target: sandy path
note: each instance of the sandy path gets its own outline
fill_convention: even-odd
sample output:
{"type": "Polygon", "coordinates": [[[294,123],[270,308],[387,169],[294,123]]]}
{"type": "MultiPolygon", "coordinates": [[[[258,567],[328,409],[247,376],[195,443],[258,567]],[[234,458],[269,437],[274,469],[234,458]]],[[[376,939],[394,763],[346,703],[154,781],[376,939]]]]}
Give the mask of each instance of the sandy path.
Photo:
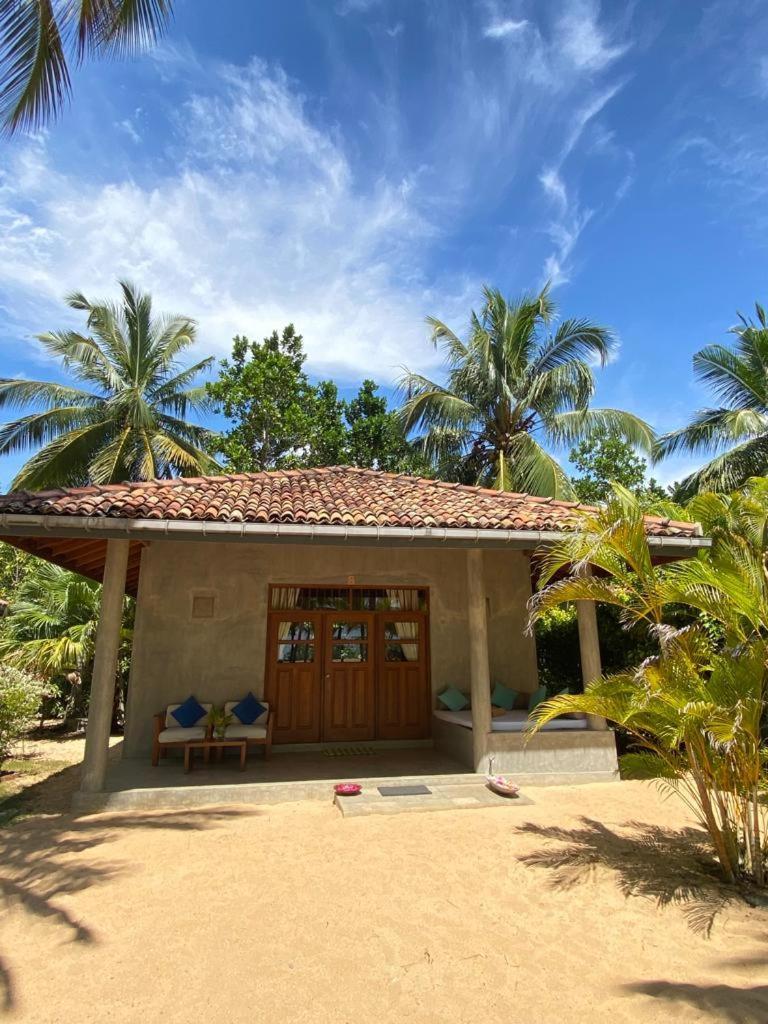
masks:
{"type": "Polygon", "coordinates": [[[538,790],[533,806],[342,820],[330,806],[309,804],[167,813],[32,820],[0,833],[0,858],[6,896],[0,920],[0,953],[13,992],[11,1019],[35,1022],[254,1021],[371,1022],[463,1022],[547,1024],[551,1022],[768,1021],[768,912],[732,902],[718,910],[709,938],[691,927],[715,910],[722,891],[705,883],[698,899],[659,907],[658,868],[664,863],[675,885],[698,881],[677,858],[674,831],[688,826],[676,803],[662,803],[649,786],[625,784],[538,790]],[[663,851],[648,851],[628,824],[635,820],[657,826],[663,851]],[[646,894],[626,897],[626,887],[646,894]],[[553,829],[573,832],[558,838],[553,829]]]}

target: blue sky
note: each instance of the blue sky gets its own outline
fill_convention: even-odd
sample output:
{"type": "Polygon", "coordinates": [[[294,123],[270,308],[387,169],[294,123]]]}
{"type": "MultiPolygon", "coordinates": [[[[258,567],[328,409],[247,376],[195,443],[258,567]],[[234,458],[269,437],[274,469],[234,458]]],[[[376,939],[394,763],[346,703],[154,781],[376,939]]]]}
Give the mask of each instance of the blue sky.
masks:
{"type": "MultiPolygon", "coordinates": [[[[61,122],[38,137],[4,143],[0,155],[0,375],[53,378],[57,370],[37,353],[34,333],[80,322],[60,302],[74,288],[96,298],[113,294],[116,278],[128,276],[153,293],[158,308],[192,315],[200,322],[200,353],[225,355],[235,332],[259,337],[292,320],[305,336],[313,376],[332,376],[351,389],[366,375],[391,386],[403,365],[439,374],[439,363],[427,344],[424,316],[434,313],[462,330],[484,281],[511,295],[551,279],[563,314],[588,316],[613,327],[619,340],[615,359],[599,376],[597,404],[629,407],[663,431],[680,424],[707,399],[691,378],[691,356],[701,345],[724,339],[728,327],[766,293],[768,186],[768,24],[762,0],[669,3],[518,0],[219,0],[177,0],[175,22],[160,48],[130,63],[92,65],[76,74],[74,103],[61,122]]],[[[664,481],[681,477],[694,463],[682,457],[655,470],[664,481]]],[[[19,460],[0,459],[0,483],[8,484],[19,460]]]]}

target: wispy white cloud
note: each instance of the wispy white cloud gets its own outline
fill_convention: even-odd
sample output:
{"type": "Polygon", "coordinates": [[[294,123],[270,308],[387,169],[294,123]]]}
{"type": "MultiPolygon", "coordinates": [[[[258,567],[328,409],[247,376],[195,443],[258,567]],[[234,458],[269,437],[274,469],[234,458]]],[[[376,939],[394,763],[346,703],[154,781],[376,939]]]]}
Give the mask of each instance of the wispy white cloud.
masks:
{"type": "Polygon", "coordinates": [[[571,208],[567,208],[559,219],[551,222],[547,228],[547,232],[555,247],[545,261],[542,280],[550,282],[553,287],[566,283],[570,280],[572,271],[571,258],[580,236],[594,214],[590,209],[580,209],[577,203],[571,208]]]}
{"type": "MultiPolygon", "coordinates": [[[[521,239],[534,239],[535,254],[511,274],[503,251],[498,256],[503,289],[524,288],[545,259],[545,275],[560,284],[573,274],[575,248],[594,211],[580,200],[574,155],[621,87],[613,66],[630,43],[603,27],[597,6],[580,0],[558,0],[554,22],[522,19],[497,6],[430,22],[435,59],[429,123],[414,146],[409,95],[400,93],[396,62],[400,47],[387,46],[382,82],[361,108],[371,123],[356,126],[371,141],[365,154],[351,127],[327,122],[315,100],[307,100],[281,69],[256,61],[246,67],[220,67],[207,64],[185,44],[159,47],[150,60],[158,80],[182,98],[169,122],[164,111],[153,110],[153,131],[161,127],[165,146],[147,162],[131,156],[98,180],[60,169],[44,139],[14,149],[0,176],[0,299],[12,308],[5,321],[29,333],[56,325],[65,313],[59,299],[70,289],[109,295],[118,276],[129,276],[154,293],[158,307],[181,310],[200,319],[201,347],[223,354],[235,332],[258,336],[292,319],[307,337],[310,369],[348,381],[358,379],[362,369],[390,381],[404,362],[422,369],[434,368],[436,356],[424,342],[423,317],[432,312],[461,328],[480,285],[463,267],[457,274],[435,270],[434,252],[456,240],[481,203],[497,200],[514,185],[540,184],[549,203],[543,217],[514,236],[517,259],[521,239]],[[505,27],[492,47],[481,36],[483,27],[505,27]],[[563,45],[566,31],[578,35],[578,48],[563,45]]],[[[345,0],[342,13],[353,14],[378,7],[378,0],[345,0]]],[[[497,238],[511,239],[516,225],[508,218],[497,238]]],[[[351,75],[344,87],[351,92],[357,80],[351,75]]],[[[378,31],[400,32],[398,22],[378,31]]]]}
{"type": "Polygon", "coordinates": [[[525,19],[516,20],[507,18],[502,20],[495,20],[489,23],[483,30],[483,34],[486,38],[499,39],[521,32],[528,25],[528,21],[525,19]]]}
{"type": "Polygon", "coordinates": [[[539,175],[539,180],[545,192],[563,211],[567,209],[568,204],[568,200],[566,187],[557,169],[551,167],[546,169],[539,175]]]}
{"type": "Polygon", "coordinates": [[[337,13],[343,15],[364,12],[381,5],[384,0],[339,0],[336,7],[337,13]]]}
{"type": "Polygon", "coordinates": [[[589,0],[570,0],[564,6],[558,21],[556,31],[563,56],[577,68],[592,71],[599,71],[611,64],[624,54],[629,47],[625,44],[612,44],[607,33],[598,23],[599,13],[599,5],[589,0]]]}
{"type": "MultiPolygon", "coordinates": [[[[577,104],[571,106],[560,149],[555,159],[540,172],[539,180],[546,197],[554,205],[556,216],[548,225],[547,232],[554,244],[554,250],[545,259],[543,277],[554,286],[568,282],[572,273],[571,258],[582,233],[595,214],[595,209],[582,207],[577,188],[566,184],[564,167],[581,142],[587,130],[626,84],[626,77],[591,87],[577,104]]],[[[559,52],[582,75],[592,78],[593,73],[604,71],[628,51],[631,44],[627,41],[612,46],[608,41],[609,35],[598,23],[599,6],[587,0],[572,0],[563,7],[553,35],[559,43],[559,52]]],[[[631,173],[625,170],[611,197],[612,204],[621,199],[631,185],[631,173]]],[[[619,146],[611,136],[612,156],[620,154],[623,167],[634,166],[633,154],[627,149],[619,146]]],[[[603,143],[603,152],[607,151],[608,132],[603,130],[598,133],[603,143]]]]}
{"type": "Polygon", "coordinates": [[[28,321],[34,305],[33,330],[48,329],[62,320],[61,295],[75,288],[94,295],[114,293],[115,278],[127,276],[152,291],[159,308],[182,311],[199,319],[201,347],[224,354],[236,332],[262,335],[292,319],[307,336],[310,368],[318,374],[333,373],[343,380],[359,379],[362,367],[386,381],[393,378],[404,361],[426,368],[435,359],[425,341],[424,316],[431,311],[454,317],[464,314],[477,282],[425,279],[418,259],[435,232],[415,202],[408,182],[380,179],[366,187],[357,182],[341,142],[308,116],[303,100],[283,74],[255,61],[247,68],[221,70],[214,91],[193,95],[180,111],[171,143],[174,152],[190,154],[176,169],[143,186],[127,174],[91,185],[79,177],[55,171],[43,139],[16,150],[0,181],[0,290],[12,296],[18,322],[28,321]]]}
{"type": "Polygon", "coordinates": [[[126,118],[116,123],[116,127],[123,132],[136,144],[141,143],[142,137],[136,127],[134,120],[131,118],[126,118]]]}

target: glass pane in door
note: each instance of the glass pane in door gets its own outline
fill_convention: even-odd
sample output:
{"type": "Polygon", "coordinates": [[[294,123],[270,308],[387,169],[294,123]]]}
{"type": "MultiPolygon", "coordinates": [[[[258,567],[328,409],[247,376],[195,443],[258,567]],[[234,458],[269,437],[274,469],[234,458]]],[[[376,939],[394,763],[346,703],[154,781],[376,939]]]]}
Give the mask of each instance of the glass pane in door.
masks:
{"type": "Polygon", "coordinates": [[[331,654],[331,662],[336,663],[362,663],[368,661],[368,623],[348,621],[342,622],[333,621],[331,625],[331,637],[332,641],[331,654]]]}
{"type": "Polygon", "coordinates": [[[282,643],[278,645],[278,655],[277,659],[279,663],[309,663],[314,661],[314,644],[306,643],[282,643]]]}
{"type": "Polygon", "coordinates": [[[333,644],[332,649],[332,661],[335,663],[359,663],[366,662],[368,658],[368,645],[364,643],[362,644],[351,643],[349,644],[333,644]]]}
{"type": "Polygon", "coordinates": [[[314,624],[310,621],[297,621],[286,620],[278,622],[277,637],[278,641],[277,658],[278,663],[306,663],[314,661],[314,624]]]}

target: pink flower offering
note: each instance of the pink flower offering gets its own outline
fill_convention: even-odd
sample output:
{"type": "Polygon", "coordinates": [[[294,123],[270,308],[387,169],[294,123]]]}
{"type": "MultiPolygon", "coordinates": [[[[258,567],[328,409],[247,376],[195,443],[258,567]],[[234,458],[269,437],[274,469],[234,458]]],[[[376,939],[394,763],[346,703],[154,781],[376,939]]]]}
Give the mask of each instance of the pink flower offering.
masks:
{"type": "Polygon", "coordinates": [[[359,795],[362,789],[362,785],[355,783],[342,783],[334,785],[334,791],[337,795],[350,796],[359,795]]]}
{"type": "Polygon", "coordinates": [[[504,776],[498,775],[489,775],[487,778],[487,785],[495,792],[503,796],[515,797],[519,795],[519,787],[510,779],[504,776]]]}

